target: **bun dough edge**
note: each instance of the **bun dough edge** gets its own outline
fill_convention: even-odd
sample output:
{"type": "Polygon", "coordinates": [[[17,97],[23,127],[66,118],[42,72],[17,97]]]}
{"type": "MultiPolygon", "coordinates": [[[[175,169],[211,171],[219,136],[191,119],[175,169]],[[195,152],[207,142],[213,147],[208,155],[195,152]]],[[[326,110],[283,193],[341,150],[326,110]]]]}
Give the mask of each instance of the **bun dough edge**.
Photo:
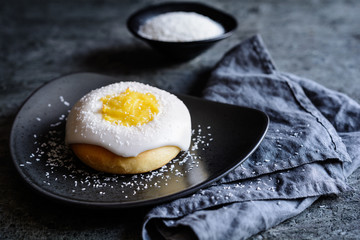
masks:
{"type": "Polygon", "coordinates": [[[141,153],[134,157],[125,157],[119,156],[102,147],[94,145],[88,144],[71,144],[70,146],[73,151],[78,158],[84,163],[94,169],[99,171],[116,174],[135,174],[148,172],[159,168],[165,165],[177,156],[180,152],[180,148],[175,146],[166,146],[153,149],[145,151],[141,153]]]}

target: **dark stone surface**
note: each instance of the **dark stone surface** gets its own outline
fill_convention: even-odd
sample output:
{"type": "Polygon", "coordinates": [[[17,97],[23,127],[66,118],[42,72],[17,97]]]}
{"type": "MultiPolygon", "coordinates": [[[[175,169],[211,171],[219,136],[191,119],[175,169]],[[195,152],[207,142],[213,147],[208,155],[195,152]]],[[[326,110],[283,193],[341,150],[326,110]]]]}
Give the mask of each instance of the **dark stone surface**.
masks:
{"type": "MultiPolygon", "coordinates": [[[[30,191],[18,176],[12,164],[8,144],[11,124],[19,107],[35,89],[54,78],[70,73],[87,71],[106,74],[126,80],[145,82],[170,91],[195,95],[201,95],[200,91],[207,78],[209,71],[225,52],[244,39],[256,33],[261,34],[279,69],[312,79],[332,89],[344,92],[360,103],[360,2],[356,0],[342,1],[300,1],[260,0],[254,1],[218,0],[206,1],[206,3],[224,10],[234,15],[240,23],[238,29],[232,37],[220,43],[196,59],[183,63],[172,63],[152,51],[148,46],[131,36],[125,25],[127,17],[140,7],[160,1],[105,1],[97,0],[69,1],[59,0],[55,1],[39,0],[25,1],[13,0],[0,2],[0,194],[0,239],[139,239],[143,216],[147,209],[127,210],[104,212],[59,205],[30,191]]],[[[349,178],[349,183],[354,189],[338,196],[323,197],[307,210],[298,216],[253,237],[253,239],[358,239],[360,235],[360,169],[349,178]]]]}

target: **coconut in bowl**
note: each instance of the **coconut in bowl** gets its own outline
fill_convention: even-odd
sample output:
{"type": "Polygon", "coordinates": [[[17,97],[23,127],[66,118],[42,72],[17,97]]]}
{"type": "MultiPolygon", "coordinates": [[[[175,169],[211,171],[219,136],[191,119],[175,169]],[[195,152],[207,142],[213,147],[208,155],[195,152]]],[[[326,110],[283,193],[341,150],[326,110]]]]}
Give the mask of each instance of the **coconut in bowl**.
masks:
{"type": "Polygon", "coordinates": [[[237,26],[236,20],[231,16],[221,11],[200,3],[185,3],[178,2],[174,3],[166,3],[155,5],[142,9],[130,16],[127,23],[128,28],[133,35],[146,42],[156,50],[169,58],[183,61],[192,59],[205,51],[218,42],[230,36],[237,26]]]}

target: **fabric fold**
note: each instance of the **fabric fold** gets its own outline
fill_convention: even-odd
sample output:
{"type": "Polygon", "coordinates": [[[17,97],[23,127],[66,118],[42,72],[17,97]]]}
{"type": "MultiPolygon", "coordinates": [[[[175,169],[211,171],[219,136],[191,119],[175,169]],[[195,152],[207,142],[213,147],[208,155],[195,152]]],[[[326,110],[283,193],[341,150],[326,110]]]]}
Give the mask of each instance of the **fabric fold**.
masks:
{"type": "Polygon", "coordinates": [[[270,124],[268,132],[260,146],[244,163],[214,184],[193,194],[153,208],[146,217],[143,227],[143,239],[154,239],[155,235],[168,239],[182,239],[194,235],[200,239],[244,239],[269,228],[301,212],[313,203],[321,195],[338,194],[349,189],[346,183],[346,177],[360,165],[359,152],[354,145],[360,142],[359,125],[360,107],[356,102],[344,95],[328,89],[307,79],[278,71],[275,66],[260,36],[257,35],[236,46],[225,55],[214,68],[204,92],[204,99],[259,109],[267,113],[270,118],[270,124]]]}

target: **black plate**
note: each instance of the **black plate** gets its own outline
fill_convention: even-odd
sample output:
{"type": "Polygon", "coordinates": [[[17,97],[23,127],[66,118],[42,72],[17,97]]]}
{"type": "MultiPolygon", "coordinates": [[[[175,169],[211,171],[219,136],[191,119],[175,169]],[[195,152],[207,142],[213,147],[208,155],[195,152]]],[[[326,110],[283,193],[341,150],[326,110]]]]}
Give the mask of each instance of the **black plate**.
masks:
{"type": "Polygon", "coordinates": [[[17,116],[12,127],[10,143],[11,153],[15,165],[22,178],[33,188],[49,197],[65,202],[84,206],[110,208],[117,208],[141,206],[160,203],[187,195],[210,184],[241,164],[258,146],[266,133],[269,122],[267,115],[258,110],[213,102],[187,96],[179,96],[188,107],[192,118],[193,132],[193,137],[191,149],[181,154],[164,167],[146,174],[128,175],[117,175],[98,172],[89,168],[80,162],[64,144],[64,131],[67,114],[71,107],[81,97],[93,89],[119,81],[118,79],[91,73],[80,73],[59,78],[45,85],[38,90],[24,103],[17,116]]]}
{"type": "Polygon", "coordinates": [[[127,21],[127,26],[130,32],[136,37],[146,42],[157,51],[172,59],[181,60],[189,60],[197,56],[218,42],[230,36],[237,27],[237,22],[235,18],[228,14],[222,11],[201,3],[191,2],[167,2],[148,6],[132,14],[127,21]],[[152,40],[144,37],[138,33],[140,26],[144,24],[147,20],[160,14],[175,11],[194,12],[206,16],[220,24],[221,24],[224,29],[224,33],[216,37],[208,39],[188,42],[171,42],[152,40]]]}

